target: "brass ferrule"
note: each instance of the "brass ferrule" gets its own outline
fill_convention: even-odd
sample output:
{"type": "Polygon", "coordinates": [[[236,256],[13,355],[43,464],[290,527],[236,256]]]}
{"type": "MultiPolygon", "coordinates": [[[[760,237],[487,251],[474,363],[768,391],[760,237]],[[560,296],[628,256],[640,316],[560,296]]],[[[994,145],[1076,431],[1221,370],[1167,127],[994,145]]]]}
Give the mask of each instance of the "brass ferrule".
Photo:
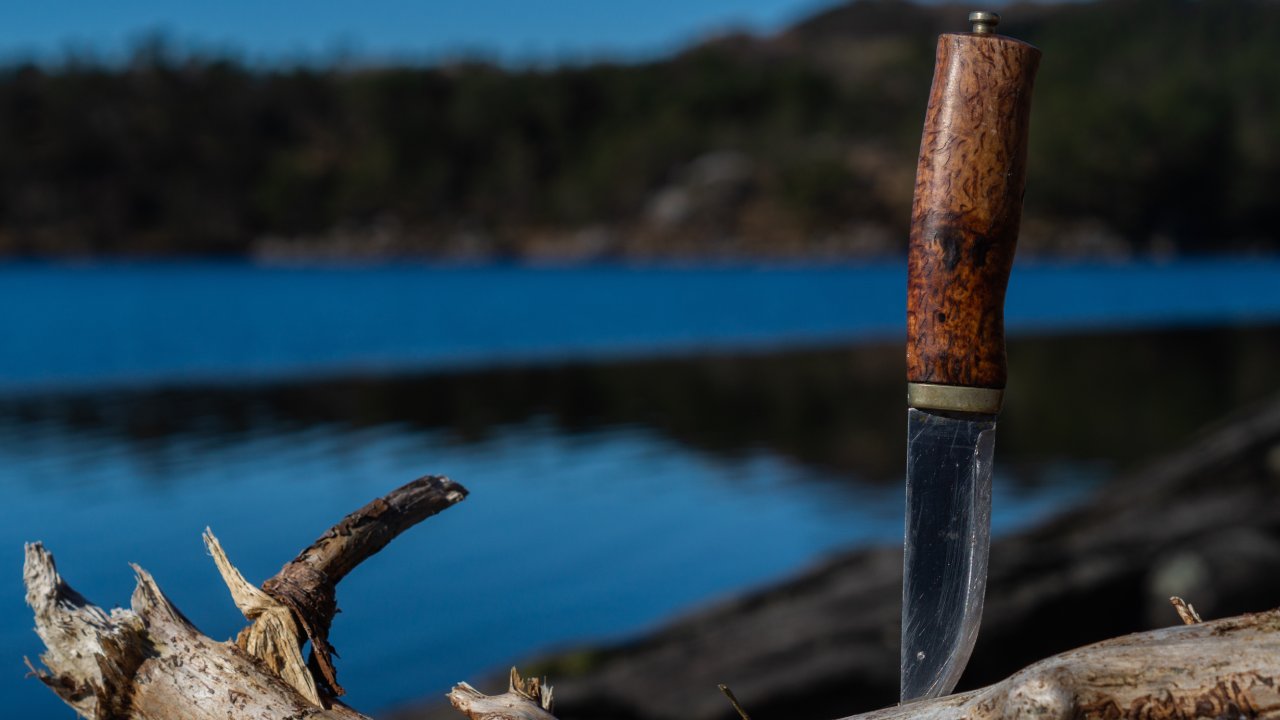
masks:
{"type": "Polygon", "coordinates": [[[908,383],[907,394],[908,406],[912,408],[996,415],[1002,407],[1003,390],[999,389],[946,385],[927,383],[908,383]]]}

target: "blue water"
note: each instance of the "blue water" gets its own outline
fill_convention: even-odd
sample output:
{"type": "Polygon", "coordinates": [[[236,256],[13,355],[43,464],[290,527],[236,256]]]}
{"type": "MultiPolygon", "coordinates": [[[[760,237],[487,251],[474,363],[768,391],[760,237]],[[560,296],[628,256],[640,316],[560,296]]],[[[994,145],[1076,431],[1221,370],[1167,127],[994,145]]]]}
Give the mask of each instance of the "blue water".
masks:
{"type": "MultiPolygon", "coordinates": [[[[23,541],[44,540],[70,582],[100,605],[125,604],[133,585],[127,562],[145,566],[198,626],[215,638],[230,637],[243,625],[199,540],[201,529],[210,525],[247,578],[259,583],[340,516],[422,473],[447,473],[473,490],[470,499],[406,534],[343,581],[332,638],[342,655],[338,668],[352,705],[372,711],[443,693],[457,680],[473,680],[537,650],[633,634],[698,605],[786,575],[838,549],[901,538],[901,488],[865,484],[793,463],[763,448],[730,459],[706,454],[641,425],[568,431],[537,418],[494,429],[484,441],[463,443],[447,432],[397,425],[251,423],[243,430],[189,431],[153,438],[72,422],[6,417],[0,419],[0,669],[0,693],[16,718],[72,718],[72,713],[26,674],[20,659],[40,652],[22,596],[19,568],[23,541]],[[268,518],[246,509],[248,500],[290,511],[268,518]]],[[[260,268],[242,264],[0,265],[0,393],[10,395],[193,381],[242,382],[352,372],[368,373],[717,349],[761,349],[884,338],[901,334],[904,269],[898,264],[817,268],[449,268],[412,265],[358,268],[260,268]]],[[[1280,320],[1280,260],[1157,265],[1020,267],[1010,286],[1008,320],[1015,331],[1262,322],[1280,320]]],[[[996,532],[1030,523],[1082,497],[1100,478],[1096,468],[1057,464],[1067,481],[1028,487],[996,475],[996,532]]]]}
{"type": "MultiPolygon", "coordinates": [[[[247,578],[259,583],[342,515],[420,473],[445,473],[466,484],[473,494],[461,504],[411,530],[343,581],[332,639],[341,654],[338,668],[352,705],[373,711],[446,692],[453,682],[479,679],[537,650],[635,633],[677,612],[789,573],[840,547],[893,542],[901,537],[902,495],[900,487],[856,485],[760,451],[735,460],[709,457],[635,426],[570,435],[534,420],[507,428],[492,440],[463,446],[443,434],[393,426],[362,430],[326,425],[293,431],[277,428],[236,436],[191,434],[153,444],[53,425],[11,424],[0,429],[0,566],[0,692],[14,718],[72,718],[55,696],[25,675],[21,659],[41,651],[24,602],[19,571],[22,542],[40,539],[52,550],[66,579],[96,604],[125,604],[133,587],[129,561],[145,566],[196,625],[214,638],[230,638],[243,624],[199,539],[208,524],[247,578]],[[250,497],[259,507],[290,508],[268,519],[244,507],[250,497]]],[[[997,476],[995,531],[1025,525],[1083,495],[1092,481],[1026,493],[997,476]]]]}
{"type": "MultiPolygon", "coordinates": [[[[360,373],[722,349],[753,349],[802,344],[841,343],[899,335],[904,321],[904,268],[900,263],[808,268],[686,268],[599,266],[554,269],[396,265],[353,268],[266,268],[245,264],[194,264],[0,265],[0,392],[163,382],[259,380],[354,372],[360,373]]],[[[1016,269],[1009,288],[1007,322],[1015,331],[1272,321],[1280,318],[1280,259],[1121,265],[1029,265],[1016,269]]]]}

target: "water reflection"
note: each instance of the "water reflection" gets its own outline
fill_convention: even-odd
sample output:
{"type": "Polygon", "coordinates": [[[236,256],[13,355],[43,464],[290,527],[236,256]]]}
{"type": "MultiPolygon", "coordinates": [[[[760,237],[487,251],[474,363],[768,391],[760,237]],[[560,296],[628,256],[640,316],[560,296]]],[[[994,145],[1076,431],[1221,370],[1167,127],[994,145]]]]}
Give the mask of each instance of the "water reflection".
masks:
{"type": "MultiPolygon", "coordinates": [[[[353,377],[288,384],[200,387],[145,391],[0,398],[0,420],[14,428],[60,424],[88,439],[126,443],[153,462],[160,462],[172,437],[200,437],[205,444],[241,443],[258,433],[305,432],[328,423],[353,431],[391,424],[438,431],[452,443],[476,443],[504,435],[509,427],[544,417],[559,434],[572,435],[615,427],[644,427],[683,444],[730,459],[764,449],[853,482],[899,482],[903,452],[903,370],[900,345],[893,343],[757,354],[538,366],[376,378],[353,377]]],[[[1047,461],[1055,458],[1096,461],[1121,466],[1172,446],[1204,422],[1280,389],[1280,382],[1271,370],[1280,354],[1280,331],[1271,326],[1016,337],[1010,341],[1011,377],[1000,429],[1000,458],[1020,466],[1017,479],[1032,483],[1047,461]]]]}

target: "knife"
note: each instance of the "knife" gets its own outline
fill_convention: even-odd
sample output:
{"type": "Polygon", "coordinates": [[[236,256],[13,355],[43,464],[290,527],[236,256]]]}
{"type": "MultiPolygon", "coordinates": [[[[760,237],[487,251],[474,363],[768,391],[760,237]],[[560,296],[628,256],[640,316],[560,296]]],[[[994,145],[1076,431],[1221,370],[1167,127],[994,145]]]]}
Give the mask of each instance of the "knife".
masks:
{"type": "Polygon", "coordinates": [[[989,551],[992,461],[996,421],[1007,379],[1002,310],[1017,238],[1024,186],[1031,91],[1041,52],[1033,46],[992,32],[1000,17],[994,13],[971,12],[972,33],[943,33],[938,41],[933,82],[926,113],[916,180],[908,258],[907,326],[908,430],[901,662],[901,701],[946,695],[955,687],[972,651],[981,617],[989,551]]]}

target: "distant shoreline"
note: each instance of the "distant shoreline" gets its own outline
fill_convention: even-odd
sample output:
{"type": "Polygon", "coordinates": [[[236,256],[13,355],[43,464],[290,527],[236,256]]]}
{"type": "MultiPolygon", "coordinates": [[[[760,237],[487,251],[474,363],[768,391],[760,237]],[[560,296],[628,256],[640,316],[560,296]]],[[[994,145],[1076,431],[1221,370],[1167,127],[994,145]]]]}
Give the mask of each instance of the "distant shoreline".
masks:
{"type": "MultiPolygon", "coordinates": [[[[165,256],[493,259],[567,262],[617,258],[867,258],[899,254],[905,247],[921,128],[938,33],[966,28],[959,6],[858,0],[822,10],[774,34],[726,34],[646,62],[514,69],[476,61],[424,66],[260,68],[230,59],[145,50],[121,68],[82,63],[0,66],[0,188],[0,257],[165,256]]],[[[1217,4],[1119,2],[1025,4],[1010,8],[999,29],[1044,50],[1034,92],[1021,242],[1022,252],[1066,257],[1114,258],[1280,250],[1272,205],[1280,159],[1273,128],[1280,127],[1280,106],[1257,101],[1272,95],[1280,41],[1280,5],[1239,0],[1217,4]]]]}

